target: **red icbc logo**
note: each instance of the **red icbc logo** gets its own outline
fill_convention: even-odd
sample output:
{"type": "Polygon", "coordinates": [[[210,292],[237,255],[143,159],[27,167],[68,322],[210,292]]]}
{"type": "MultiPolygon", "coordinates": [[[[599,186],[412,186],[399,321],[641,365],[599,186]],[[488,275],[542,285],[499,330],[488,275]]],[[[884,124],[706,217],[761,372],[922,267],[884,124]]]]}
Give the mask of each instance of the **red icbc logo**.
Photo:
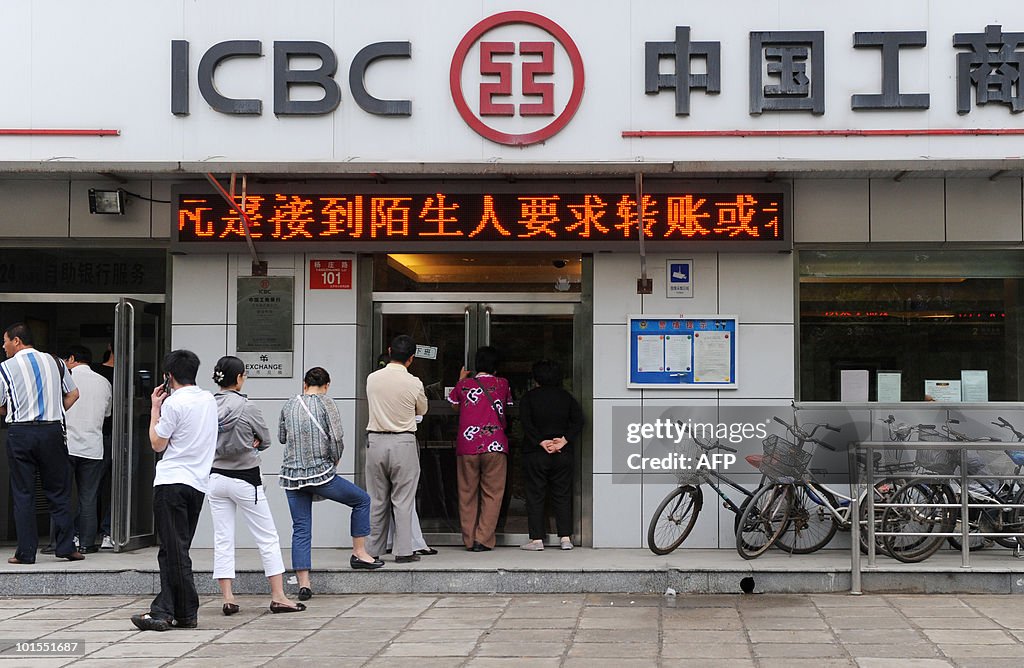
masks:
{"type": "Polygon", "coordinates": [[[481,136],[500,144],[522,146],[541,142],[553,136],[567,125],[579,107],[584,89],[584,67],[579,51],[568,33],[550,19],[531,12],[511,11],[497,14],[481,21],[466,34],[456,49],[450,69],[450,85],[453,101],[464,121],[481,136]],[[468,90],[475,84],[479,92],[475,110],[470,104],[464,92],[464,81],[468,90]],[[563,69],[571,73],[571,87],[560,84],[557,88],[551,76],[560,76],[563,69]],[[477,70],[467,64],[474,49],[479,55],[477,70]],[[529,33],[529,39],[513,40],[519,34],[512,26],[529,33]]]}

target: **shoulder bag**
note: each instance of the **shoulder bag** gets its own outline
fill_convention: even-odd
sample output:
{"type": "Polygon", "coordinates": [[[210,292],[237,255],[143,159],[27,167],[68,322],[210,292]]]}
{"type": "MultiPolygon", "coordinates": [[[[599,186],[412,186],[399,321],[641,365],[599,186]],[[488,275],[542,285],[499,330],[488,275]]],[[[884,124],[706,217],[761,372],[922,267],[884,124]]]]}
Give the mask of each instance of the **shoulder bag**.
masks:
{"type": "Polygon", "coordinates": [[[477,384],[484,393],[497,417],[500,425],[504,431],[507,427],[507,423],[504,411],[499,411],[496,406],[496,401],[488,390],[475,376],[470,379],[477,384]]]}

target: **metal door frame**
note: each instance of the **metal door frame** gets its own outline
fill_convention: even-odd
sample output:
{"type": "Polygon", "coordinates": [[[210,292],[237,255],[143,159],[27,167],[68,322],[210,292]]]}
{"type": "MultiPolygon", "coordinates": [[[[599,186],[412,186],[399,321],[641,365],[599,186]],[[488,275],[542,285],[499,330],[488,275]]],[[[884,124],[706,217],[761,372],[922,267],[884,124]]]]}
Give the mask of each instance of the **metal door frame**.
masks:
{"type": "Polygon", "coordinates": [[[151,534],[133,534],[131,525],[133,497],[133,473],[131,469],[131,442],[133,431],[133,402],[135,391],[135,345],[134,337],[136,309],[154,303],[126,297],[119,299],[115,307],[114,345],[113,350],[115,362],[114,372],[115,378],[114,388],[111,478],[113,487],[111,497],[111,537],[116,552],[128,551],[150,546],[156,544],[155,523],[151,534]]]}
{"type": "MultiPolygon", "coordinates": [[[[573,386],[582,397],[585,377],[582,344],[588,338],[581,336],[584,327],[583,300],[580,293],[555,294],[521,293],[486,294],[482,293],[372,293],[372,326],[371,341],[376,344],[382,336],[384,315],[393,314],[426,315],[465,315],[464,364],[469,367],[469,353],[477,347],[490,344],[490,315],[572,315],[574,336],[572,368],[573,386]]],[[[583,456],[584,447],[577,448],[574,476],[574,495],[573,518],[575,534],[582,536],[587,526],[585,504],[588,495],[584,494],[584,487],[588,487],[582,463],[591,459],[583,456]]],[[[440,541],[461,545],[461,534],[427,533],[423,535],[428,543],[440,541]]],[[[505,546],[517,545],[529,539],[527,534],[499,534],[497,544],[505,546]]],[[[361,476],[365,463],[365,448],[357,448],[355,465],[357,476],[361,476]]],[[[548,541],[557,541],[557,537],[549,536],[548,541]]]]}

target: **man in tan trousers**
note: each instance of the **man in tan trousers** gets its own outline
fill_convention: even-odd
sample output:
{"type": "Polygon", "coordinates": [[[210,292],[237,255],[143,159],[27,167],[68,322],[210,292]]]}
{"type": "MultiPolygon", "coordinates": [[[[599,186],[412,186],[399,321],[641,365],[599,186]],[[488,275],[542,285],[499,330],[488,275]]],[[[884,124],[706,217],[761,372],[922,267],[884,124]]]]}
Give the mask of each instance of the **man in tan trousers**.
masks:
{"type": "Polygon", "coordinates": [[[408,372],[408,368],[414,358],[416,347],[414,340],[409,335],[399,335],[393,339],[389,348],[390,363],[367,377],[368,421],[368,446],[365,469],[367,490],[371,498],[371,535],[365,549],[375,557],[384,554],[390,521],[394,521],[394,540],[393,551],[397,564],[418,561],[420,557],[413,553],[411,533],[420,468],[416,437],[416,416],[426,414],[428,405],[422,381],[408,372]]]}

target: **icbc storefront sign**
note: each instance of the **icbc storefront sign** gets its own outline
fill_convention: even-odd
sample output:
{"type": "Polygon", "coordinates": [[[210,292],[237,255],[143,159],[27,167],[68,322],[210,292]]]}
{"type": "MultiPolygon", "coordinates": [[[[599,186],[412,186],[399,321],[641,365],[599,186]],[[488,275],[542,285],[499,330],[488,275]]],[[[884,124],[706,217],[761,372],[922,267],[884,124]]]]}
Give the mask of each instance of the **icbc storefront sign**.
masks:
{"type": "Polygon", "coordinates": [[[310,260],[309,285],[310,289],[352,289],[352,262],[348,260],[310,260]]]}
{"type": "MultiPolygon", "coordinates": [[[[675,247],[733,250],[763,250],[788,247],[784,188],[714,191],[662,187],[656,192],[645,193],[639,198],[633,193],[602,188],[582,191],[508,192],[468,192],[437,190],[424,193],[396,192],[273,192],[247,195],[241,206],[248,219],[250,235],[255,243],[277,246],[376,250],[460,248],[483,250],[535,248],[624,249],[637,242],[640,235],[663,248],[675,247]]],[[[225,243],[245,243],[245,226],[241,217],[218,195],[178,194],[176,244],[180,246],[222,248],[225,243]]],[[[351,282],[351,268],[346,277],[336,273],[345,271],[321,260],[311,266],[311,283],[351,282]]]]}

